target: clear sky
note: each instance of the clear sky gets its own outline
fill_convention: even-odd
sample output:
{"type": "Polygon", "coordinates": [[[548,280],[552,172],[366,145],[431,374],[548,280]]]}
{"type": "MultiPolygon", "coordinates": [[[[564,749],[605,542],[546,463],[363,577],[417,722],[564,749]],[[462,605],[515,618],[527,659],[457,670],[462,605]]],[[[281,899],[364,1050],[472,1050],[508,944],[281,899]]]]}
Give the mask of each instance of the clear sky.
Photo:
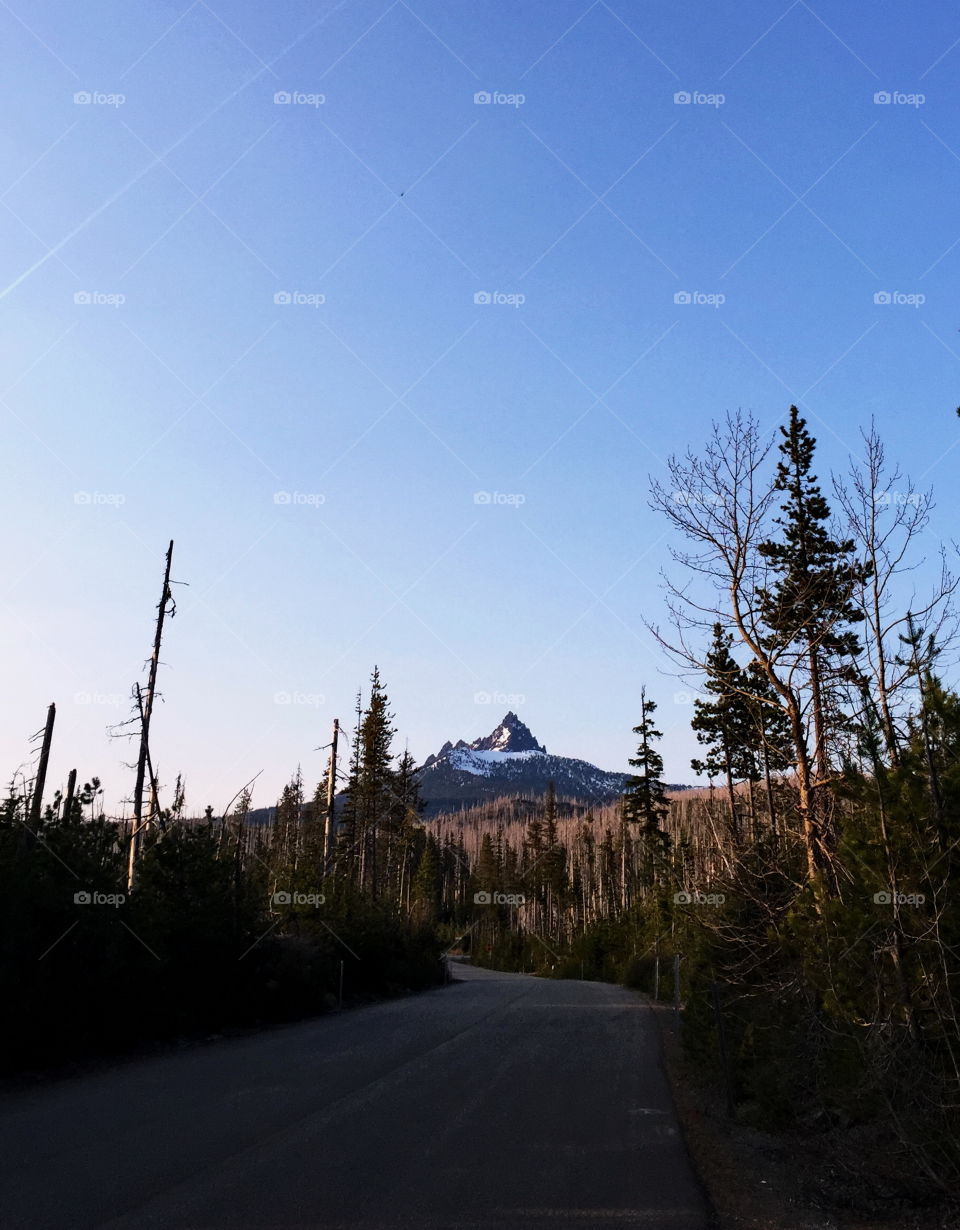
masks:
{"type": "Polygon", "coordinates": [[[1,5],[0,411],[5,525],[1,769],[9,779],[52,700],[59,704],[50,788],[72,768],[103,777],[111,807],[131,790],[133,748],[109,740],[148,652],[167,541],[174,538],[178,610],[167,631],[153,745],[162,781],[184,771],[191,808],[222,807],[244,780],[263,769],[254,802],[269,804],[299,761],[312,787],[334,715],[349,724],[356,691],[378,662],[402,731],[419,760],[450,738],[484,735],[513,707],[550,751],[625,768],[643,683],[660,703],[669,778],[691,781],[690,707],[642,622],[664,618],[657,571],[668,562],[663,525],[646,505],[648,482],[669,454],[702,440],[711,418],[741,406],[774,428],[796,400],[820,439],[819,472],[841,468],[873,415],[894,456],[939,494],[928,548],[956,527],[960,384],[960,91],[960,12],[950,3],[698,3],[568,0],[224,0],[133,5],[127,0],[5,0],[1,5]]]}

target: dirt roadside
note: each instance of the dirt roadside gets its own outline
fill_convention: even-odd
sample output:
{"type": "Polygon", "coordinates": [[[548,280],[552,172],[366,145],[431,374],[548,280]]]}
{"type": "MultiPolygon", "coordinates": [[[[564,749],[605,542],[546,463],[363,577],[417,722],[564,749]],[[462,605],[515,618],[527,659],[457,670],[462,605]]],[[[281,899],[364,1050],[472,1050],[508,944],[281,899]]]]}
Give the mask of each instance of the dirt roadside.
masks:
{"type": "Polygon", "coordinates": [[[930,1203],[919,1192],[913,1200],[902,1195],[902,1184],[874,1184],[857,1173],[857,1157],[876,1158],[880,1142],[867,1130],[769,1134],[728,1119],[721,1093],[697,1085],[683,1051],[672,1008],[651,1004],[663,1039],[664,1068],[669,1079],[687,1146],[715,1209],[717,1230],[892,1230],[959,1230],[960,1204],[930,1203]]]}

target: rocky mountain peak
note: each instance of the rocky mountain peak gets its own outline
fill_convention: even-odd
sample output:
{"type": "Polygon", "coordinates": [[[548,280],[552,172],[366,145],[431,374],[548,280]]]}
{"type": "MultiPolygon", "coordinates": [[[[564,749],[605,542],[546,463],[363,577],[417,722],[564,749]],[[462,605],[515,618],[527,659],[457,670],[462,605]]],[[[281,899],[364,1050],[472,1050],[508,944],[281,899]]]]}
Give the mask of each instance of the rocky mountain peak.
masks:
{"type": "Polygon", "coordinates": [[[527,726],[514,712],[509,711],[501,722],[488,736],[475,740],[470,746],[471,750],[480,751],[523,752],[546,752],[545,748],[536,740],[527,726]]]}

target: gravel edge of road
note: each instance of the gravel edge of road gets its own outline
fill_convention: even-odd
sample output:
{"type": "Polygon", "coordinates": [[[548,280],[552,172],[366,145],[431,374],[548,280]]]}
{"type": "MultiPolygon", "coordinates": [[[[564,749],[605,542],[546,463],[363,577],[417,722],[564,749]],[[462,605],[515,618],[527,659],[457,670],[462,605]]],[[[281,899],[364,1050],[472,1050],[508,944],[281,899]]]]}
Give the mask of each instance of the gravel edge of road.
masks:
{"type": "Polygon", "coordinates": [[[663,1062],[687,1148],[714,1211],[716,1230],[892,1230],[936,1230],[959,1224],[950,1208],[904,1211],[887,1218],[875,1218],[835,1208],[818,1207],[809,1198],[822,1159],[813,1150],[804,1154],[802,1138],[760,1133],[727,1118],[720,1094],[698,1083],[684,1054],[672,1006],[654,1003],[645,996],[657,1022],[662,1042],[663,1062]]]}
{"type": "Polygon", "coordinates": [[[830,1215],[805,1203],[797,1180],[769,1152],[746,1138],[750,1134],[740,1125],[728,1121],[719,1097],[696,1083],[686,1060],[672,1007],[649,1002],[661,1035],[663,1060],[687,1148],[711,1202],[717,1230],[841,1230],[840,1224],[830,1215]]]}

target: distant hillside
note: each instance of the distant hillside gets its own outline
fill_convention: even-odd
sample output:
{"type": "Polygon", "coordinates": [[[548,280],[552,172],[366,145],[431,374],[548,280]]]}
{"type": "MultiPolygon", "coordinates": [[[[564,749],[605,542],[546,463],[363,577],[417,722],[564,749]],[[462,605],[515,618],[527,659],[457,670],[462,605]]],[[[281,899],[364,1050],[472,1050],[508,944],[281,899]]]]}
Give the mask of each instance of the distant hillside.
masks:
{"type": "MultiPolygon", "coordinates": [[[[583,814],[587,807],[615,802],[622,794],[628,773],[603,770],[582,759],[549,754],[515,713],[509,711],[492,732],[469,743],[463,740],[445,742],[438,752],[428,756],[418,773],[425,820],[442,814],[457,813],[494,800],[515,799],[519,815],[534,808],[553,781],[564,814],[583,814]]],[[[276,807],[264,807],[251,810],[247,822],[253,825],[272,825],[276,807]]],[[[689,791],[689,786],[671,784],[666,787],[670,792],[689,791]]],[[[304,815],[311,813],[311,802],[305,802],[304,815]]]]}
{"type": "Polygon", "coordinates": [[[549,754],[515,713],[508,712],[500,724],[488,735],[467,743],[463,740],[445,743],[438,753],[427,758],[419,776],[422,797],[426,802],[425,816],[461,811],[474,805],[508,796],[517,796],[526,800],[542,798],[553,781],[559,798],[597,804],[613,801],[621,796],[628,774],[603,770],[583,760],[549,754]]]}

